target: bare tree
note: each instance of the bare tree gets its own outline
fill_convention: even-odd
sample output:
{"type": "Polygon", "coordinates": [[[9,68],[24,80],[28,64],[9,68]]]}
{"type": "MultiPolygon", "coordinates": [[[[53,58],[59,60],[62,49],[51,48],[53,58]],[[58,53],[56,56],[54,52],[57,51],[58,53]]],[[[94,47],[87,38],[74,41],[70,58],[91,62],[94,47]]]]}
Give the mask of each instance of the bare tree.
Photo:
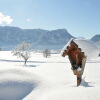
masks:
{"type": "Polygon", "coordinates": [[[51,53],[50,54],[50,50],[46,49],[43,51],[43,56],[47,58],[48,57],[49,57],[51,53]]]}
{"type": "Polygon", "coordinates": [[[19,58],[23,58],[24,59],[24,63],[26,66],[27,61],[31,56],[30,55],[30,51],[31,47],[30,49],[31,45],[32,44],[25,42],[21,42],[23,43],[18,44],[15,49],[15,50],[12,51],[13,55],[19,57],[19,58]]]}

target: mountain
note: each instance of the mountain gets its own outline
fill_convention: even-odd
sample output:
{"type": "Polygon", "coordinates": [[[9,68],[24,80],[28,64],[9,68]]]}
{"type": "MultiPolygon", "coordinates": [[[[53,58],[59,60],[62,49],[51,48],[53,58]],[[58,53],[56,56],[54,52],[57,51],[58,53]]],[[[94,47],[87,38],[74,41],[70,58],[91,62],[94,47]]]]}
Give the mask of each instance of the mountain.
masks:
{"type": "Polygon", "coordinates": [[[75,38],[70,34],[68,33],[66,29],[60,29],[48,31],[49,30],[37,29],[22,29],[18,27],[1,26],[0,26],[0,48],[2,48],[4,50],[9,50],[14,49],[15,46],[20,43],[24,41],[28,42],[32,44],[33,49],[47,49],[45,48],[52,49],[60,49],[64,46],[62,45],[65,45],[67,41],[68,42],[70,38],[75,38]]]}
{"type": "Polygon", "coordinates": [[[94,36],[91,38],[91,41],[97,42],[100,41],[100,34],[98,34],[94,36]]]}
{"type": "Polygon", "coordinates": [[[91,42],[92,41],[96,44],[99,49],[100,47],[100,34],[98,34],[94,36],[91,38],[91,42]]]}

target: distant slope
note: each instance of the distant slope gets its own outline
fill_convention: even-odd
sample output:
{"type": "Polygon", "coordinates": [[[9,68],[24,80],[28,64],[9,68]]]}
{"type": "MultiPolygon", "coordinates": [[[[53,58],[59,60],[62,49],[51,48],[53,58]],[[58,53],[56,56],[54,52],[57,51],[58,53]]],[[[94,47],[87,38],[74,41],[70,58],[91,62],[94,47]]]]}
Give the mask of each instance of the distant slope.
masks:
{"type": "Polygon", "coordinates": [[[95,35],[95,36],[91,38],[91,42],[92,40],[97,46],[98,47],[100,48],[100,34],[99,34],[95,35]]]}
{"type": "Polygon", "coordinates": [[[68,33],[66,29],[59,29],[50,31],[41,29],[23,29],[16,27],[12,27],[6,26],[2,27],[1,25],[0,30],[0,47],[6,50],[9,50],[14,48],[17,44],[22,42],[23,41],[30,42],[32,45],[34,49],[46,49],[44,48],[53,49],[61,49],[66,42],[68,42],[70,38],[74,38],[73,37],[72,35],[68,33]]]}
{"type": "Polygon", "coordinates": [[[94,36],[90,39],[95,42],[96,42],[100,41],[100,34],[98,34],[94,36]]]}

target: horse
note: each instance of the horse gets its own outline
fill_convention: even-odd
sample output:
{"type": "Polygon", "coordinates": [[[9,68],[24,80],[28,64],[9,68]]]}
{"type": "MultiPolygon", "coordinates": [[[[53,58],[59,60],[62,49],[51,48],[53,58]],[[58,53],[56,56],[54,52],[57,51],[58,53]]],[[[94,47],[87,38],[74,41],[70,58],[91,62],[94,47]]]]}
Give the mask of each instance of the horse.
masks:
{"type": "Polygon", "coordinates": [[[71,68],[74,74],[75,76],[76,74],[77,80],[77,86],[79,86],[81,84],[82,76],[84,69],[85,64],[82,64],[86,62],[86,57],[84,52],[82,52],[81,48],[79,48],[77,44],[72,40],[70,43],[70,45],[68,45],[65,49],[62,54],[63,57],[68,56],[69,60],[71,64],[72,68],[71,68]]]}

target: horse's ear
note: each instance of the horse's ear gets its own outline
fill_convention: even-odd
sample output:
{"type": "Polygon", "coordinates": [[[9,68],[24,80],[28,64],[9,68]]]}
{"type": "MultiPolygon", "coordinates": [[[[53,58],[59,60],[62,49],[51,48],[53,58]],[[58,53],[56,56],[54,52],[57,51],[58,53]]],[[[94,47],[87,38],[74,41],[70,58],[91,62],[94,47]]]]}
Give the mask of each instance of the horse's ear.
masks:
{"type": "Polygon", "coordinates": [[[73,38],[70,43],[73,43],[73,41],[74,43],[73,38]]]}
{"type": "Polygon", "coordinates": [[[74,44],[74,47],[75,45],[78,49],[78,46],[72,39],[71,44],[74,44]]]}
{"type": "Polygon", "coordinates": [[[70,43],[72,44],[76,44],[73,40],[73,38],[70,43]]]}
{"type": "Polygon", "coordinates": [[[68,51],[69,47],[69,46],[67,46],[66,48],[68,51]]]}

